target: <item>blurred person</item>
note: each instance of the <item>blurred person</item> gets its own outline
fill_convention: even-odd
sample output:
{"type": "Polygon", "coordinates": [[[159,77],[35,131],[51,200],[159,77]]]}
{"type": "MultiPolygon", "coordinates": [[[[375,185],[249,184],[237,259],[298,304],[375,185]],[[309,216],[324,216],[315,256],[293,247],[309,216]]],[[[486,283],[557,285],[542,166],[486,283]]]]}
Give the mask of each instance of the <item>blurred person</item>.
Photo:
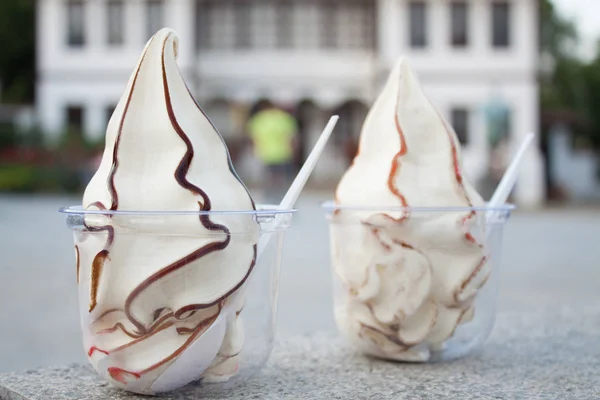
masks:
{"type": "Polygon", "coordinates": [[[285,190],[293,172],[293,163],[297,144],[298,124],[294,116],[269,102],[264,101],[250,118],[247,124],[247,130],[252,141],[255,155],[263,165],[265,177],[261,181],[261,186],[267,195],[277,202],[280,200],[279,196],[285,190]]]}

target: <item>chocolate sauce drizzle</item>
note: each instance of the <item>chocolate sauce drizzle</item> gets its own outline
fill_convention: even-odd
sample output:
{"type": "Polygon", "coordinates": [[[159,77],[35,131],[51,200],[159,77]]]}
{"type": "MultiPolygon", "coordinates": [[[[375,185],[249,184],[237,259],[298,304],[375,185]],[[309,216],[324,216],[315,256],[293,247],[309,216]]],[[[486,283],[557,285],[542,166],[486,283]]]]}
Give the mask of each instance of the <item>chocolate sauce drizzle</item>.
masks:
{"type": "MultiPolygon", "coordinates": [[[[147,328],[131,314],[131,305],[137,296],[151,285],[162,278],[212,252],[225,249],[229,245],[231,238],[230,230],[225,226],[212,222],[207,214],[203,214],[198,217],[202,225],[210,231],[220,231],[226,235],[225,240],[210,243],[185,256],[153,274],[137,286],[127,298],[125,304],[125,312],[128,319],[135,327],[140,335],[147,332],[147,328]]],[[[174,176],[180,186],[201,197],[202,202],[198,202],[200,211],[210,211],[212,207],[210,198],[202,189],[190,182],[187,178],[187,174],[194,156],[194,151],[191,141],[179,124],[176,118],[172,104],[166,72],[165,59],[165,49],[168,41],[168,37],[163,43],[161,64],[162,70],[163,86],[167,112],[172,126],[186,146],[186,151],[175,171],[174,176]]],[[[252,261],[247,273],[240,282],[224,295],[212,302],[203,304],[190,304],[179,309],[171,314],[177,319],[187,312],[208,308],[220,302],[241,287],[253,269],[256,261],[257,246],[253,245],[254,252],[252,261]]]]}
{"type": "MultiPolygon", "coordinates": [[[[133,316],[131,310],[132,303],[144,290],[164,277],[210,253],[227,248],[231,240],[231,233],[227,227],[213,222],[207,214],[203,214],[198,217],[203,227],[212,232],[221,232],[226,236],[223,240],[210,243],[202,247],[156,272],[141,283],[131,292],[125,301],[124,310],[110,310],[104,313],[97,321],[109,313],[114,312],[124,312],[127,319],[135,328],[135,332],[129,332],[122,323],[118,322],[111,328],[99,332],[96,334],[109,334],[119,329],[134,340],[109,352],[111,353],[133,345],[171,326],[175,323],[168,321],[173,318],[180,320],[193,316],[197,310],[205,309],[218,305],[218,311],[209,317],[205,318],[192,328],[180,327],[176,330],[178,334],[190,336],[180,348],[169,356],[155,364],[139,372],[132,372],[113,368],[114,378],[121,378],[123,374],[129,374],[137,378],[141,375],[166,363],[178,356],[205,330],[214,322],[220,313],[225,299],[239,289],[249,277],[256,263],[257,246],[253,244],[253,257],[247,272],[243,279],[225,294],[214,301],[204,304],[191,304],[174,311],[166,307],[162,307],[154,311],[152,324],[148,328],[133,316]]],[[[177,121],[170,97],[165,64],[165,51],[169,36],[163,41],[162,54],[162,72],[163,86],[167,112],[172,126],[178,135],[185,142],[186,151],[175,171],[174,176],[179,185],[202,199],[198,203],[199,211],[210,211],[212,207],[210,198],[202,189],[190,182],[187,178],[187,174],[194,156],[194,151],[191,141],[177,121]]],[[[110,209],[115,211],[118,207],[118,195],[115,185],[115,177],[119,164],[117,156],[122,130],[139,72],[138,67],[120,124],[118,133],[113,151],[113,162],[109,176],[108,183],[112,203],[110,209]]],[[[109,226],[88,229],[95,231],[108,230],[109,232],[106,248],[110,247],[114,239],[114,229],[109,226]]],[[[238,181],[243,185],[235,171],[228,151],[226,151],[229,169],[238,181]]],[[[214,127],[204,112],[198,105],[188,89],[189,94],[196,106],[214,127]]],[[[108,250],[98,253],[108,255],[108,250]]],[[[98,207],[104,205],[93,203],[98,207]]],[[[255,205],[250,197],[254,210],[255,205]]]]}
{"type": "MultiPolygon", "coordinates": [[[[411,346],[403,341],[395,334],[387,333],[379,329],[364,323],[359,322],[360,327],[365,330],[369,331],[382,337],[382,339],[386,340],[390,342],[399,347],[401,351],[407,350],[411,346]]],[[[377,343],[373,343],[375,344],[379,347],[377,343]]]]}
{"type": "Polygon", "coordinates": [[[79,283],[80,267],[80,255],[79,248],[76,244],[75,246],[76,258],[76,282],[79,283]]]}
{"type": "Polygon", "coordinates": [[[108,250],[103,250],[94,257],[92,264],[91,273],[91,280],[90,289],[91,299],[89,307],[89,312],[93,311],[97,305],[97,300],[99,284],[100,276],[101,276],[104,265],[109,253],[108,250]]]}
{"type": "MultiPolygon", "coordinates": [[[[94,227],[90,226],[84,222],[84,225],[89,232],[107,232],[107,241],[103,249],[94,258],[91,268],[91,294],[89,312],[93,311],[97,304],[97,298],[99,283],[104,262],[109,256],[109,249],[114,240],[114,228],[109,225],[94,227]]],[[[111,170],[109,174],[108,183],[109,194],[111,199],[111,205],[110,210],[116,210],[118,206],[118,195],[115,189],[114,178],[118,165],[118,160],[117,156],[119,144],[126,113],[130,105],[133,93],[139,74],[140,69],[147,52],[147,48],[143,54],[141,60],[135,73],[131,88],[120,123],[113,150],[111,170]]],[[[99,200],[88,205],[87,209],[95,207],[100,210],[107,210],[106,206],[99,200]]]]}
{"type": "MultiPolygon", "coordinates": [[[[393,194],[398,198],[400,202],[402,207],[408,207],[407,201],[405,197],[396,186],[394,179],[400,170],[400,158],[407,154],[408,150],[404,134],[399,122],[397,111],[396,110],[394,117],[394,121],[396,129],[400,139],[400,148],[398,152],[394,157],[392,162],[392,166],[389,174],[387,183],[388,187],[393,194]]],[[[409,217],[407,212],[406,214],[397,221],[399,222],[409,217]]],[[[397,110],[397,106],[395,109],[397,110]]]]}
{"type": "Polygon", "coordinates": [[[212,127],[215,132],[217,132],[219,138],[222,142],[224,146],[226,154],[228,166],[231,173],[242,186],[244,188],[250,199],[253,209],[257,209],[253,198],[251,197],[248,189],[239,176],[235,170],[229,151],[225,141],[220,133],[219,134],[217,127],[213,123],[205,112],[200,106],[192,94],[189,88],[185,83],[187,92],[194,103],[196,107],[203,115],[212,127]]]}
{"type": "MultiPolygon", "coordinates": [[[[400,172],[400,158],[407,154],[408,149],[403,131],[399,120],[396,105],[396,111],[394,117],[394,123],[400,139],[400,148],[397,154],[393,158],[390,172],[388,176],[387,184],[389,189],[399,200],[403,208],[409,206],[405,196],[401,193],[394,180],[395,176],[400,172]]],[[[458,150],[451,132],[443,119],[438,112],[438,115],[444,125],[451,147],[452,167],[457,185],[469,207],[472,207],[472,203],[464,186],[463,179],[458,160],[458,150]]],[[[361,328],[378,335],[383,339],[396,345],[404,350],[412,346],[412,344],[403,342],[395,334],[389,334],[369,325],[359,322],[361,328]]],[[[488,260],[488,256],[483,256],[476,267],[453,294],[453,298],[458,306],[460,305],[459,297],[466,287],[475,277],[481,270],[488,260]]],[[[426,258],[430,268],[432,267],[431,262],[424,252],[403,240],[393,239],[393,244],[400,246],[405,249],[418,252],[426,258]]],[[[369,227],[372,233],[386,250],[390,251],[391,247],[380,238],[380,229],[368,223],[363,221],[363,225],[369,227]]],[[[394,218],[384,212],[383,216],[393,222],[401,223],[407,220],[411,215],[407,212],[399,219],[394,218]]],[[[472,211],[459,219],[461,226],[465,226],[466,222],[477,214],[472,211]]],[[[466,232],[464,236],[466,241],[482,247],[475,239],[470,232],[466,232]]],[[[461,314],[461,319],[464,314],[467,310],[463,310],[461,314]]],[[[373,311],[369,305],[369,309],[373,315],[373,311]]],[[[449,337],[451,337],[456,327],[455,325],[453,332],[449,337]]],[[[374,342],[378,347],[380,346],[374,342]]]]}

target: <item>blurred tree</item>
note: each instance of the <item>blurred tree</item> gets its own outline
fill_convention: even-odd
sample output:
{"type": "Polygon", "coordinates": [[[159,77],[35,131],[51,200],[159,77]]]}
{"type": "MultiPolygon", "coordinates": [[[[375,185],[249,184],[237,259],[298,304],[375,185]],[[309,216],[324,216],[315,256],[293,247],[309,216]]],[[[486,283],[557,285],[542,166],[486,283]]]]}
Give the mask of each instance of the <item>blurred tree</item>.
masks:
{"type": "Polygon", "coordinates": [[[540,92],[542,109],[547,111],[568,109],[572,111],[581,111],[583,107],[583,90],[585,83],[582,73],[584,63],[576,56],[575,52],[578,42],[578,37],[576,29],[572,22],[564,19],[557,13],[551,0],[540,0],[540,47],[542,68],[540,80],[540,92]]]}
{"type": "Polygon", "coordinates": [[[0,0],[0,102],[20,103],[33,101],[35,80],[35,0],[0,0]]]}
{"type": "Polygon", "coordinates": [[[599,46],[594,60],[584,66],[582,75],[585,82],[583,90],[583,100],[585,117],[587,122],[586,136],[590,144],[600,156],[600,46],[599,46]]]}
{"type": "Polygon", "coordinates": [[[557,124],[566,123],[570,128],[575,142],[586,141],[590,133],[588,129],[586,104],[590,96],[587,93],[587,76],[584,72],[586,65],[577,55],[578,36],[576,26],[570,21],[561,16],[555,8],[552,0],[539,0],[540,28],[540,74],[539,78],[540,88],[541,122],[541,148],[545,156],[545,175],[549,198],[563,198],[564,190],[555,182],[551,172],[553,162],[552,158],[553,154],[549,151],[549,133],[557,124]]]}

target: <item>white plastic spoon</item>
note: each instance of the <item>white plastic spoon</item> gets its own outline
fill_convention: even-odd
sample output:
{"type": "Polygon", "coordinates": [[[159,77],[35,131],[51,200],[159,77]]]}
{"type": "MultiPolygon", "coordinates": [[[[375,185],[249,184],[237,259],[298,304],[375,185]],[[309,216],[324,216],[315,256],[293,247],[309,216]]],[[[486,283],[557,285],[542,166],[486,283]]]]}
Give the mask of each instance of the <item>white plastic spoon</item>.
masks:
{"type": "MultiPolygon", "coordinates": [[[[225,306],[218,317],[205,333],[193,342],[152,384],[151,391],[155,393],[167,392],[182,387],[199,378],[203,371],[208,368],[216,356],[224,338],[226,319],[230,311],[230,307],[225,306]]],[[[338,116],[332,116],[307,159],[278,207],[279,210],[287,210],[293,207],[321,155],[328,140],[339,118],[338,116]]],[[[273,235],[262,235],[257,247],[257,263],[273,235]]],[[[276,220],[274,230],[281,223],[276,220]]]]}
{"type": "Polygon", "coordinates": [[[518,176],[520,165],[527,150],[534,138],[533,132],[526,135],[517,152],[514,156],[509,165],[488,204],[489,208],[497,207],[505,204],[516,183],[518,176]]]}
{"type": "MultiPolygon", "coordinates": [[[[277,208],[280,210],[288,210],[293,208],[300,194],[312,172],[318,161],[340,117],[336,115],[331,117],[308,157],[277,208]]],[[[259,258],[267,246],[270,240],[273,235],[266,235],[260,238],[258,245],[257,258],[259,258]]],[[[279,227],[276,221],[274,228],[279,227]]]]}
{"type": "MultiPolygon", "coordinates": [[[[525,137],[518,150],[513,157],[501,180],[487,205],[488,210],[486,214],[486,222],[489,223],[498,215],[496,211],[497,208],[505,204],[517,181],[520,165],[526,152],[526,151],[534,138],[534,133],[528,133],[525,137]]],[[[486,237],[490,235],[493,230],[487,230],[486,237]]]]}

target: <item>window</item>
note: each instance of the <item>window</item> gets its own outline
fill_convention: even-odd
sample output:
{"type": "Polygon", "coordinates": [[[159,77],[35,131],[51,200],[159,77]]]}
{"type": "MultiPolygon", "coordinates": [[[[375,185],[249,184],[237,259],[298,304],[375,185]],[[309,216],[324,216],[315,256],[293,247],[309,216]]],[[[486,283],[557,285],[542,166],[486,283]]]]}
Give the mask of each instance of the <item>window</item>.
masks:
{"type": "Polygon", "coordinates": [[[236,18],[234,4],[221,0],[197,0],[196,10],[197,14],[197,20],[196,24],[197,30],[197,45],[198,49],[230,49],[234,48],[236,41],[236,18]]]}
{"type": "Polygon", "coordinates": [[[223,1],[220,2],[217,1],[208,3],[205,18],[207,22],[205,26],[208,47],[214,49],[234,49],[236,42],[236,18],[234,5],[223,1]]]}
{"type": "MultiPolygon", "coordinates": [[[[277,9],[273,2],[263,2],[254,2],[246,11],[250,16],[242,16],[245,22],[248,18],[250,35],[249,34],[250,44],[245,41],[241,41],[242,46],[246,47],[250,46],[256,48],[263,49],[274,48],[277,44],[277,9]]],[[[248,38],[243,31],[240,33],[248,38]]]]}
{"type": "Polygon", "coordinates": [[[233,5],[235,13],[235,22],[234,26],[235,30],[235,48],[248,48],[252,45],[251,34],[251,5],[246,1],[238,3],[233,5]]]}
{"type": "Polygon", "coordinates": [[[116,105],[112,104],[112,105],[107,106],[105,110],[105,123],[107,126],[116,108],[116,105]]]}
{"type": "Polygon", "coordinates": [[[124,40],[124,5],[123,0],[109,0],[107,4],[107,27],[108,36],[107,40],[110,45],[119,45],[123,44],[124,40]]]}
{"type": "Polygon", "coordinates": [[[370,36],[370,28],[373,25],[369,19],[370,13],[370,7],[362,2],[348,2],[346,1],[344,5],[338,9],[336,16],[337,28],[337,40],[339,48],[348,49],[365,49],[370,48],[372,40],[370,36]]]}
{"type": "Polygon", "coordinates": [[[335,3],[328,2],[324,2],[321,7],[320,12],[322,21],[321,22],[321,47],[326,48],[335,48],[337,45],[337,31],[335,21],[337,9],[335,3]]]}
{"type": "Polygon", "coordinates": [[[147,38],[151,37],[159,30],[164,27],[163,14],[163,0],[147,0],[147,38]]]}
{"type": "Polygon", "coordinates": [[[411,1],[409,4],[409,19],[408,24],[409,28],[410,46],[414,48],[423,48],[427,46],[427,15],[426,3],[423,1],[411,1]]]}
{"type": "Polygon", "coordinates": [[[375,3],[371,0],[303,0],[196,0],[196,45],[198,49],[210,48],[227,50],[245,48],[315,49],[320,48],[373,49],[375,44],[375,3]]]}
{"type": "Polygon", "coordinates": [[[451,123],[457,136],[459,140],[460,144],[464,145],[468,143],[469,135],[469,111],[465,108],[453,108],[451,112],[451,123]]]}
{"type": "Polygon", "coordinates": [[[469,37],[468,38],[469,30],[469,13],[468,4],[464,1],[453,1],[451,4],[451,44],[455,47],[465,47],[468,45],[469,37]]]}
{"type": "Polygon", "coordinates": [[[71,105],[66,107],[66,126],[67,132],[78,135],[81,135],[83,131],[83,127],[84,111],[83,107],[71,105]]]}
{"type": "MultiPolygon", "coordinates": [[[[321,42],[321,30],[323,25],[321,9],[322,5],[320,3],[311,1],[296,1],[292,4],[294,9],[292,22],[294,47],[304,49],[313,49],[318,48],[321,42]]],[[[326,23],[331,23],[331,20],[326,23]]]]}
{"type": "Polygon", "coordinates": [[[210,16],[212,8],[212,3],[210,2],[200,0],[196,0],[195,13],[195,20],[196,36],[195,41],[196,49],[199,50],[210,47],[210,16]]]}
{"type": "Polygon", "coordinates": [[[276,19],[277,29],[277,48],[288,48],[292,47],[293,43],[293,28],[292,30],[293,13],[292,2],[283,1],[277,4],[277,15],[276,19]]]}
{"type": "Polygon", "coordinates": [[[496,48],[505,48],[510,46],[510,4],[505,1],[495,1],[492,5],[492,45],[496,48]]]}
{"type": "Polygon", "coordinates": [[[342,49],[361,50],[372,50],[375,46],[374,40],[375,30],[375,9],[374,2],[362,0],[346,0],[343,2],[337,2],[327,1],[319,3],[320,27],[320,46],[323,48],[342,49]]]}
{"type": "Polygon", "coordinates": [[[68,31],[67,42],[70,47],[82,47],[85,43],[85,3],[81,0],[69,0],[67,4],[67,21],[68,31]]]}

